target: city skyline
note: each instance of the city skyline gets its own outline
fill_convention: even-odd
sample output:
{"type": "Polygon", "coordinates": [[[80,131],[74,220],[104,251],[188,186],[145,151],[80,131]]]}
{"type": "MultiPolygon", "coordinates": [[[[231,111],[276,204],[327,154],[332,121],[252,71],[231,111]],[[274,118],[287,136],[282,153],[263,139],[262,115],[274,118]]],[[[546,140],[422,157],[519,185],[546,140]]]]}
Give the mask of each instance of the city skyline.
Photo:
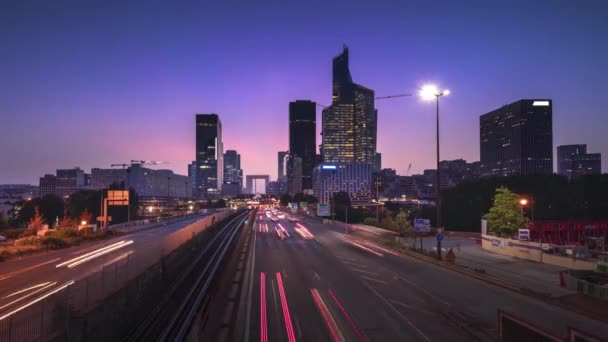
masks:
{"type": "MultiPolygon", "coordinates": [[[[30,7],[20,4],[0,12],[0,18],[9,29],[0,35],[8,45],[0,73],[7,76],[0,80],[0,112],[4,118],[0,157],[0,183],[36,183],[40,176],[66,167],[104,168],[133,159],[163,160],[170,163],[162,166],[184,175],[195,152],[192,119],[196,113],[219,113],[223,123],[225,149],[236,149],[243,157],[244,174],[268,174],[276,180],[276,152],[288,148],[288,103],[301,98],[327,105],[331,103],[331,60],[345,42],[351,49],[350,67],[358,82],[375,90],[377,96],[416,92],[416,88],[431,80],[454,91],[442,103],[442,159],[479,160],[478,116],[503,105],[524,98],[551,98],[554,102],[553,154],[559,144],[585,144],[593,151],[608,155],[608,146],[602,134],[608,127],[599,97],[586,89],[601,87],[607,75],[602,63],[608,56],[608,48],[593,44],[593,38],[584,38],[607,27],[601,20],[601,2],[572,13],[563,1],[554,16],[529,7],[526,13],[519,13],[516,8],[504,8],[502,13],[477,7],[469,16],[479,16],[478,24],[468,24],[465,17],[448,17],[445,24],[434,26],[433,6],[416,9],[403,6],[373,22],[377,27],[369,34],[355,24],[365,13],[359,5],[344,9],[329,6],[326,14],[312,8],[290,11],[277,5],[253,18],[247,16],[247,5],[236,12],[236,17],[208,32],[219,21],[211,20],[200,28],[184,19],[172,28],[158,22],[163,18],[174,25],[182,15],[206,17],[201,9],[188,14],[186,7],[164,14],[161,8],[146,8],[147,19],[139,19],[140,29],[128,25],[139,7],[126,8],[111,19],[105,16],[113,9],[99,5],[95,14],[83,7],[63,8],[30,7]],[[330,19],[339,9],[348,13],[344,31],[332,32],[330,19]],[[289,36],[274,32],[278,39],[263,39],[264,33],[292,20],[293,26],[289,36]],[[301,19],[314,11],[320,23],[310,35],[301,19]],[[498,28],[516,12],[523,24],[520,30],[498,28]],[[64,32],[88,20],[93,20],[81,37],[64,32]],[[95,57],[98,48],[117,47],[103,59],[95,57]],[[525,58],[513,52],[514,44],[528,50],[525,58]],[[283,17],[263,26],[265,18],[283,13],[283,17]],[[125,34],[120,37],[102,28],[109,25],[125,34]],[[247,25],[255,27],[252,33],[234,34],[247,25]],[[570,21],[567,30],[559,24],[565,17],[570,21]],[[542,23],[545,30],[537,32],[530,29],[542,23]],[[166,33],[158,38],[145,30],[166,33]],[[238,28],[231,29],[232,20],[238,21],[238,28]]],[[[383,166],[403,173],[412,162],[411,174],[434,168],[433,105],[413,98],[378,101],[378,151],[383,153],[383,166]]],[[[209,12],[225,19],[229,9],[216,8],[209,12]]],[[[462,13],[465,9],[445,6],[440,11],[462,13]]],[[[322,120],[317,110],[317,132],[322,120]]],[[[606,157],[601,169],[608,169],[606,157]]]]}

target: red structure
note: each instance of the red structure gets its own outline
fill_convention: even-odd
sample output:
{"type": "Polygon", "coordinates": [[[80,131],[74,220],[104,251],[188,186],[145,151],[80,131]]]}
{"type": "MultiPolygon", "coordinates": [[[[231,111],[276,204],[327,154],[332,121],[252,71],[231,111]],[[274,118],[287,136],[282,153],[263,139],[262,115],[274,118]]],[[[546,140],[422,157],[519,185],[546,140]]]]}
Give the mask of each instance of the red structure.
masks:
{"type": "Polygon", "coordinates": [[[588,238],[605,238],[608,234],[608,220],[596,220],[592,221],[584,220],[545,220],[541,221],[535,221],[531,224],[530,229],[531,239],[534,241],[539,241],[560,245],[585,245],[588,238]]]}

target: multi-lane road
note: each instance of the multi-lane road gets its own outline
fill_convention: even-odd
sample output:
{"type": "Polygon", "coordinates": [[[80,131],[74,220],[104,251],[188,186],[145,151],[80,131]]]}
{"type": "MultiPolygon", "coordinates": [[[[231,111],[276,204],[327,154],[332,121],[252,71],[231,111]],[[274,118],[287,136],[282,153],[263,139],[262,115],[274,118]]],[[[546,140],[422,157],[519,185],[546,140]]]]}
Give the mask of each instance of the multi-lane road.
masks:
{"type": "Polygon", "coordinates": [[[251,296],[247,297],[248,318],[239,324],[245,325],[245,341],[448,341],[497,340],[497,310],[502,309],[536,326],[557,336],[565,335],[569,326],[581,329],[602,337],[608,336],[608,327],[604,324],[526,296],[437,266],[399,253],[371,242],[359,235],[347,234],[311,217],[295,215],[297,222],[282,218],[260,212],[255,222],[251,258],[251,296]]]}

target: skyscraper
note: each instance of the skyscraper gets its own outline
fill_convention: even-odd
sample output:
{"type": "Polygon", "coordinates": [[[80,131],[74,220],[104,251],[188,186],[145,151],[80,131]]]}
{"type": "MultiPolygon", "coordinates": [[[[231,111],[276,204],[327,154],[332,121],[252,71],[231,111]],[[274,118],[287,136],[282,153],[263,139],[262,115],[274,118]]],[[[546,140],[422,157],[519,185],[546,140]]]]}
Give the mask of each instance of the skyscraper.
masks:
{"type": "Polygon", "coordinates": [[[382,170],[381,153],[377,152],[376,151],[374,162],[374,172],[379,172],[382,170]]]}
{"type": "Polygon", "coordinates": [[[308,100],[299,100],[289,103],[289,153],[302,158],[302,188],[312,190],[312,171],[315,164],[316,152],[316,103],[308,100]]]}
{"type": "Polygon", "coordinates": [[[333,89],[332,104],[323,110],[322,147],[323,163],[358,163],[374,165],[376,151],[377,131],[377,111],[374,107],[374,91],[353,82],[349,68],[348,48],[344,47],[343,53],[333,59],[333,89]]]}
{"type": "Polygon", "coordinates": [[[482,176],[505,176],[519,174],[552,174],[553,168],[552,113],[552,101],[544,99],[522,99],[480,116],[480,152],[481,172],[482,176]]]}
{"type": "Polygon", "coordinates": [[[278,154],[278,169],[277,180],[280,182],[284,181],[286,176],[285,163],[285,159],[289,152],[287,151],[279,151],[278,154]]]}
{"type": "Polygon", "coordinates": [[[197,167],[195,196],[199,198],[215,198],[220,196],[224,173],[223,160],[222,127],[218,114],[196,114],[196,165],[197,167]]]}
{"type": "Polygon", "coordinates": [[[562,145],[557,147],[558,169],[558,173],[567,176],[568,178],[591,174],[597,174],[601,173],[601,153],[587,153],[587,146],[584,144],[578,144],[576,145],[562,145]]]}
{"type": "Polygon", "coordinates": [[[303,188],[302,187],[302,158],[296,155],[289,154],[287,160],[287,193],[293,195],[302,192],[303,188]]]}
{"type": "Polygon", "coordinates": [[[224,195],[230,195],[232,196],[239,195],[241,192],[243,182],[242,181],[242,172],[240,159],[240,155],[234,150],[227,150],[224,156],[224,175],[222,191],[224,195]]]}

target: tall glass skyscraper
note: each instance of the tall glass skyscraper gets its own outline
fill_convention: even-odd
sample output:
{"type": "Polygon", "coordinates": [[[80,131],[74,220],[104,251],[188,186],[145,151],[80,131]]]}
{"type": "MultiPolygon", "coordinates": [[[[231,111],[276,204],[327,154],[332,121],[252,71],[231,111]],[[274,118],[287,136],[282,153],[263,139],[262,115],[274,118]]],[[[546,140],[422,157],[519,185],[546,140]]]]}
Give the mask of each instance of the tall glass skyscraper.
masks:
{"type": "Polygon", "coordinates": [[[194,190],[195,196],[199,198],[216,198],[220,196],[224,173],[223,160],[222,126],[218,114],[196,114],[196,165],[197,169],[196,176],[196,186],[194,190]]]}
{"type": "Polygon", "coordinates": [[[358,163],[374,165],[376,152],[377,130],[377,111],[374,107],[374,91],[353,82],[349,69],[348,54],[348,48],[344,47],[343,53],[333,59],[333,85],[332,104],[323,110],[322,149],[323,161],[330,163],[358,163]]]}
{"type": "Polygon", "coordinates": [[[289,103],[289,152],[292,157],[297,157],[301,158],[302,167],[301,174],[301,189],[308,189],[312,190],[312,173],[316,157],[316,103],[308,100],[300,100],[289,103]]]}

